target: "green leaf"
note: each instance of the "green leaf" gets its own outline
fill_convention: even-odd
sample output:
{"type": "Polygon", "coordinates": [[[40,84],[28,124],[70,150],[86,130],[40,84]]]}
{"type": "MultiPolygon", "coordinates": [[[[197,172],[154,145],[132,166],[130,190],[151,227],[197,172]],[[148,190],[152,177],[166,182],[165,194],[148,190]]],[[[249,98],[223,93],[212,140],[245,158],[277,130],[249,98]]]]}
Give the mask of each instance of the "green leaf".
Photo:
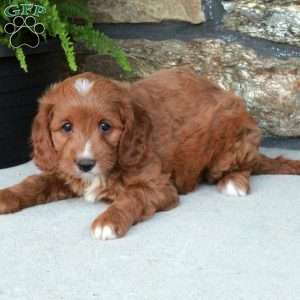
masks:
{"type": "Polygon", "coordinates": [[[15,52],[16,53],[16,57],[18,60],[21,68],[26,72],[28,72],[28,66],[27,68],[26,58],[22,48],[20,47],[21,48],[17,48],[15,52]]]}
{"type": "MultiPolygon", "coordinates": [[[[74,45],[72,41],[71,40],[69,33],[67,29],[68,27],[66,23],[65,23],[60,19],[58,11],[56,5],[48,6],[47,13],[41,20],[45,22],[44,25],[47,24],[46,28],[49,35],[53,37],[57,37],[60,39],[61,45],[65,53],[66,58],[69,66],[72,71],[76,71],[77,70],[77,66],[75,56],[74,45]]],[[[47,0],[42,0],[45,1],[47,0]]]]}
{"type": "Polygon", "coordinates": [[[61,17],[65,19],[70,18],[80,18],[84,20],[87,24],[92,25],[93,19],[92,15],[89,11],[88,7],[85,2],[85,5],[79,2],[71,1],[58,1],[56,5],[61,17]]]}
{"type": "MultiPolygon", "coordinates": [[[[131,67],[124,52],[122,50],[116,43],[102,33],[92,28],[93,18],[88,9],[88,4],[86,0],[37,0],[33,1],[29,0],[2,0],[0,4],[0,28],[0,44],[10,47],[9,42],[9,36],[4,31],[4,27],[7,22],[11,22],[12,18],[5,17],[3,12],[6,7],[13,4],[16,5],[24,3],[32,3],[41,5],[46,9],[46,13],[36,18],[38,22],[42,23],[46,29],[43,35],[44,39],[49,38],[57,38],[59,39],[67,60],[69,67],[72,71],[76,71],[77,67],[74,46],[74,41],[84,43],[88,48],[96,51],[97,53],[102,54],[111,55],[124,70],[128,72],[131,72],[131,67]],[[76,25],[71,22],[76,18],[79,18],[83,20],[86,25],[76,25]]],[[[27,71],[27,65],[23,49],[19,48],[14,51],[22,69],[27,71]]]]}
{"type": "Polygon", "coordinates": [[[132,69],[123,50],[112,40],[99,31],[95,30],[91,27],[87,26],[75,25],[69,25],[70,31],[75,41],[83,42],[87,48],[94,50],[99,54],[112,56],[116,61],[122,68],[125,72],[131,72],[132,69]]]}

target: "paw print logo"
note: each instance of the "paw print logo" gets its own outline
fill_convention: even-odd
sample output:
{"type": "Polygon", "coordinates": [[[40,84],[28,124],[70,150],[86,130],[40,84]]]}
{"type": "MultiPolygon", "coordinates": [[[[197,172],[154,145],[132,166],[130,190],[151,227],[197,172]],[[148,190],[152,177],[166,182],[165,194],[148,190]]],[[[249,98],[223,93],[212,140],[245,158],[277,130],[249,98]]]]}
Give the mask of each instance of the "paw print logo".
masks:
{"type": "Polygon", "coordinates": [[[21,16],[16,16],[11,23],[7,23],[4,28],[5,32],[10,35],[10,45],[14,48],[18,48],[24,46],[30,47],[31,48],[35,48],[39,45],[40,39],[39,35],[45,31],[44,25],[41,23],[37,23],[33,16],[28,16],[25,18],[21,16]]]}

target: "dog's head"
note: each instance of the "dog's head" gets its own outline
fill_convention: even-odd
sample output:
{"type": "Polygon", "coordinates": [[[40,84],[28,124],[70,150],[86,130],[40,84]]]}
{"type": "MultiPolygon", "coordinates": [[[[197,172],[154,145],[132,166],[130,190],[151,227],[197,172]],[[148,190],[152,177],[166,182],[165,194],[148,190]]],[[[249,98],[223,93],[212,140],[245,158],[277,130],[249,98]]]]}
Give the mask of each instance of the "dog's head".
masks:
{"type": "Polygon", "coordinates": [[[115,167],[126,168],[138,165],[144,158],[147,148],[147,140],[150,133],[151,123],[149,118],[141,106],[135,103],[130,87],[102,77],[92,73],[84,73],[67,79],[52,86],[41,99],[38,113],[34,121],[32,130],[33,158],[35,162],[44,172],[61,172],[70,176],[89,180],[95,176],[107,176],[115,167]]]}

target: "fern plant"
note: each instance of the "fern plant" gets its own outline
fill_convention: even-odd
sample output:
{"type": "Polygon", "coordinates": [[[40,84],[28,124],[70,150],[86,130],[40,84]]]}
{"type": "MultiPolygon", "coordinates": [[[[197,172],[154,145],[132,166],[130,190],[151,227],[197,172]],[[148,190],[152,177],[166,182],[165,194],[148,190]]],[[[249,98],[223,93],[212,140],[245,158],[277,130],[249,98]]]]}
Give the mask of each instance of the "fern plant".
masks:
{"type": "Polygon", "coordinates": [[[119,46],[112,40],[97,30],[93,29],[93,19],[91,14],[88,9],[87,1],[83,0],[38,0],[34,1],[22,0],[2,0],[0,4],[0,10],[3,14],[0,17],[0,44],[13,49],[22,69],[27,72],[28,68],[24,51],[24,46],[14,47],[10,44],[9,37],[5,32],[5,25],[13,19],[4,13],[5,10],[9,5],[20,9],[16,12],[22,15],[22,5],[26,4],[33,6],[30,13],[34,13],[34,9],[38,4],[45,11],[34,18],[40,23],[44,25],[45,30],[42,36],[45,40],[49,38],[58,38],[66,57],[69,68],[73,71],[77,70],[77,66],[74,47],[74,42],[82,42],[88,49],[96,51],[99,54],[112,56],[124,71],[130,72],[131,68],[125,54],[119,46]]]}

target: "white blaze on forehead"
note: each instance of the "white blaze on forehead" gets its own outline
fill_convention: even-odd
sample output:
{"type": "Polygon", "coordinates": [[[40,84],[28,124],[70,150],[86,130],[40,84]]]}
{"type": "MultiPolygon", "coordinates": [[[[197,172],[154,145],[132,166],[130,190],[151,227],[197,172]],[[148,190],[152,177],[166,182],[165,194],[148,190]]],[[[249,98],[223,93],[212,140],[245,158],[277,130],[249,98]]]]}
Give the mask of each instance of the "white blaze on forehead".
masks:
{"type": "Polygon", "coordinates": [[[90,141],[88,141],[85,145],[84,149],[79,156],[81,158],[92,159],[94,156],[92,150],[92,146],[90,141]]]}
{"type": "Polygon", "coordinates": [[[94,82],[89,80],[90,79],[84,78],[77,78],[74,84],[75,89],[79,92],[79,93],[83,95],[88,93],[92,87],[94,82]]]}

